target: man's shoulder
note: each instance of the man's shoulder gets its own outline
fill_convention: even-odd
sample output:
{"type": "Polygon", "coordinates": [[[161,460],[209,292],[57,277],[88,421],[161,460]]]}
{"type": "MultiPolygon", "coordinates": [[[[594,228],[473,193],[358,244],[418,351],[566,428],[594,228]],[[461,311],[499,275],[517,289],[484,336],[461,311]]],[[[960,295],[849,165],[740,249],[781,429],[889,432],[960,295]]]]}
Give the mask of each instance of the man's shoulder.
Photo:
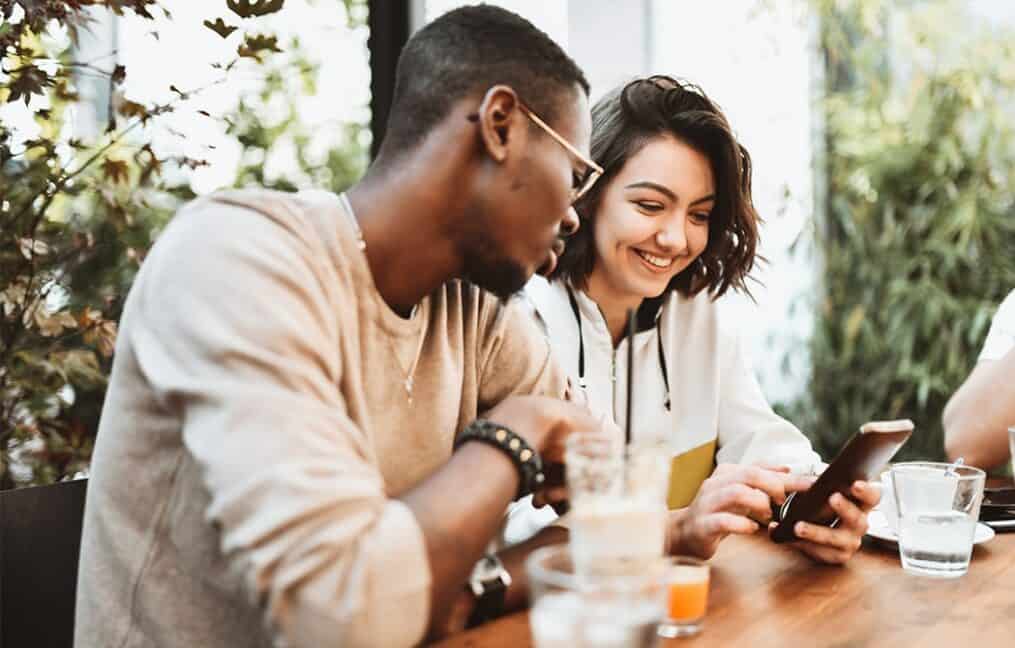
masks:
{"type": "Polygon", "coordinates": [[[994,317],[994,322],[1006,330],[1015,333],[1015,290],[1012,290],[1001,303],[994,317]]]}
{"type": "Polygon", "coordinates": [[[218,191],[194,200],[181,210],[181,215],[186,213],[205,221],[203,225],[209,225],[208,221],[228,219],[226,215],[230,213],[237,214],[258,215],[287,229],[302,229],[312,225],[314,218],[323,212],[332,218],[339,205],[337,197],[333,193],[321,191],[308,191],[296,193],[278,191],[261,188],[231,189],[218,191]],[[236,210],[222,210],[223,207],[239,208],[236,210]]]}

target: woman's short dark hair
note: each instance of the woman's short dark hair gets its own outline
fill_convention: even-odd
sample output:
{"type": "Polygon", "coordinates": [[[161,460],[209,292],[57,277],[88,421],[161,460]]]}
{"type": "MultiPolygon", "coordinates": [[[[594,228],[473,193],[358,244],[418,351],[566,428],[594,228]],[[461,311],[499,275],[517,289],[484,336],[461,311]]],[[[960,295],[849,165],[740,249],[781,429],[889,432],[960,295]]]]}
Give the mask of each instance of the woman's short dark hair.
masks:
{"type": "Polygon", "coordinates": [[[697,86],[666,76],[658,75],[633,81],[611,92],[596,103],[592,112],[591,156],[604,168],[604,175],[575,206],[583,224],[570,240],[551,278],[562,278],[583,289],[595,263],[594,222],[604,191],[628,161],[653,139],[662,136],[674,137],[702,154],[709,160],[716,185],[716,201],[709,220],[708,244],[698,259],[672,279],[664,294],[674,289],[686,296],[692,296],[707,288],[715,299],[731,288],[748,292],[745,281],[754,263],[758,238],[758,218],[751,197],[751,163],[748,151],[739,143],[722,111],[697,86]]]}

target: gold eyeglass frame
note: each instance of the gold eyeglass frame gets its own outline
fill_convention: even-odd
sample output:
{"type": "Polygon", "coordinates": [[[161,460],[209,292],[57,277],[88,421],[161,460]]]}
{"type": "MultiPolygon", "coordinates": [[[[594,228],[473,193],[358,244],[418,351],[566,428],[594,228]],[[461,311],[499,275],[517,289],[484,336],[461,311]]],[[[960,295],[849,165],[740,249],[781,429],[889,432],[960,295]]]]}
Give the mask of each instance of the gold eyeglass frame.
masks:
{"type": "Polygon", "coordinates": [[[522,102],[519,103],[521,111],[547,134],[587,167],[586,173],[579,187],[572,188],[570,199],[572,205],[585,195],[603,174],[604,170],[601,166],[581,153],[570,142],[551,127],[522,102]]]}

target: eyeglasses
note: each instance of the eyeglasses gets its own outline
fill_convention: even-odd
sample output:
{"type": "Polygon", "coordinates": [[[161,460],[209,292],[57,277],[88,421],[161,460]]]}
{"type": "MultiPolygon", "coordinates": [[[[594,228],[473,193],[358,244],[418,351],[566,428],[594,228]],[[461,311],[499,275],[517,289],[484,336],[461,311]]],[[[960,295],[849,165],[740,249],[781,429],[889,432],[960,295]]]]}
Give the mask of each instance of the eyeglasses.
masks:
{"type": "Polygon", "coordinates": [[[569,142],[552,128],[523,103],[520,103],[520,110],[566,150],[585,165],[586,170],[582,177],[575,179],[574,185],[571,189],[570,200],[572,205],[588,192],[604,172],[603,168],[580,152],[569,142]]]}

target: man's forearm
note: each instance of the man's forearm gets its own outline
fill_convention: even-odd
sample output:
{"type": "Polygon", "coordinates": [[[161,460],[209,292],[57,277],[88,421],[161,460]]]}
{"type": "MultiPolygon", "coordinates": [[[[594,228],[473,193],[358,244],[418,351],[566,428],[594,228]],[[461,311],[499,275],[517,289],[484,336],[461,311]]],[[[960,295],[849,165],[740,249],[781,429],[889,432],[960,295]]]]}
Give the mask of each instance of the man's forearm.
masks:
{"type": "Polygon", "coordinates": [[[444,626],[455,602],[459,597],[473,567],[483,554],[490,541],[500,530],[505,510],[517,492],[519,481],[518,473],[510,458],[498,449],[473,441],[462,446],[442,468],[400,499],[414,512],[424,535],[432,575],[430,621],[431,629],[444,626]]]}
{"type": "Polygon", "coordinates": [[[1015,424],[1015,348],[1000,359],[979,364],[949,402],[944,414],[945,444],[947,453],[952,459],[963,456],[968,463],[989,468],[1003,462],[1008,455],[1008,438],[1005,429],[1015,424]]]}

